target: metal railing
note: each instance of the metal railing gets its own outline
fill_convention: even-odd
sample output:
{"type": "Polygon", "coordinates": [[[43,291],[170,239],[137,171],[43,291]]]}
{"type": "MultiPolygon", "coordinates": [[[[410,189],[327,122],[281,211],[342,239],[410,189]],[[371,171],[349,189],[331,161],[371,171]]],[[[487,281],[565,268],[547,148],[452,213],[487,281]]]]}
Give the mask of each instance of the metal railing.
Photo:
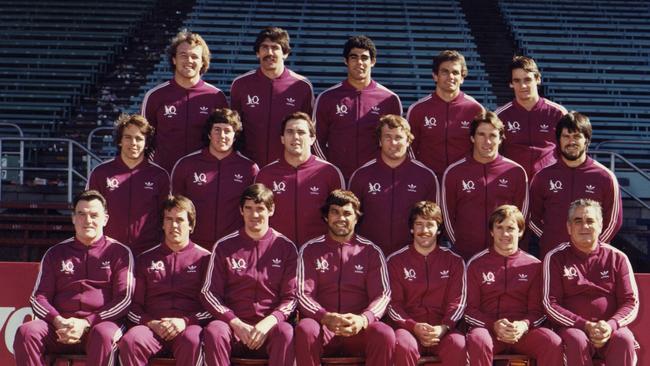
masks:
{"type": "MultiPolygon", "coordinates": [[[[98,132],[103,131],[113,131],[115,127],[98,127],[94,129],[88,134],[86,149],[89,151],[93,151],[92,146],[92,140],[98,132]]],[[[86,168],[87,172],[87,176],[89,176],[92,169],[92,161],[91,159],[87,159],[87,164],[86,168]]],[[[105,156],[98,154],[97,153],[98,158],[99,156],[101,160],[100,162],[104,160],[110,156],[105,156]]]]}
{"type": "MultiPolygon", "coordinates": [[[[18,155],[19,159],[18,163],[21,168],[24,164],[24,141],[21,140],[19,144],[19,152],[8,151],[3,153],[6,154],[11,154],[18,155]]],[[[18,134],[21,138],[25,136],[24,135],[23,130],[17,124],[5,122],[0,122],[0,126],[5,126],[17,129],[18,134]]],[[[24,181],[24,175],[21,170],[19,173],[19,184],[23,185],[24,181]]],[[[1,149],[0,150],[0,157],[4,156],[1,149]]],[[[2,179],[2,175],[0,172],[0,180],[2,179]]],[[[2,168],[0,163],[0,165],[0,171],[2,168]]]]}
{"type": "MultiPolygon", "coordinates": [[[[65,168],[47,167],[25,167],[23,163],[18,167],[0,167],[0,175],[2,170],[17,170],[21,172],[28,171],[40,171],[67,172],[67,197],[68,203],[72,202],[73,177],[76,177],[86,182],[88,178],[88,171],[85,176],[74,168],[74,149],[78,148],[86,158],[88,160],[94,159],[101,163],[101,158],[81,144],[73,140],[65,138],[48,138],[26,137],[0,137],[0,156],[2,155],[3,147],[6,142],[16,141],[21,142],[21,152],[24,156],[24,142],[52,142],[61,143],[67,146],[67,165],[65,168]]],[[[0,201],[2,198],[2,182],[0,179],[0,201]]]]}
{"type": "MultiPolygon", "coordinates": [[[[650,175],[641,169],[621,155],[619,153],[611,151],[599,150],[597,148],[589,152],[590,155],[604,155],[609,156],[609,169],[616,175],[616,161],[618,160],[622,162],[629,168],[650,182],[650,175]]],[[[636,201],[646,209],[650,210],[650,206],[646,203],[640,198],[634,194],[629,190],[619,185],[619,188],[631,198],[636,201]]],[[[622,140],[618,142],[624,142],[622,140]]],[[[617,141],[615,140],[609,140],[612,141],[617,141]]]]}

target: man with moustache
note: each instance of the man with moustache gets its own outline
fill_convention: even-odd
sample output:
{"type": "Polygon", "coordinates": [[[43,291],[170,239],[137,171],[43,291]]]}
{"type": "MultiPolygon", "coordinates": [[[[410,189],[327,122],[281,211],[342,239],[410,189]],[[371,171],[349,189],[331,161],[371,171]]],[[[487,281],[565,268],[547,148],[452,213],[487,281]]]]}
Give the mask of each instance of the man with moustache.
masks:
{"type": "Polygon", "coordinates": [[[249,157],[262,167],[274,161],[282,156],[283,147],[276,137],[282,134],[281,122],[285,116],[298,111],[311,114],[314,95],[312,86],[307,78],[292,71],[285,66],[285,62],[291,51],[289,35],[287,31],[278,27],[267,27],[260,31],[255,41],[253,48],[259,61],[259,67],[235,78],[232,82],[230,96],[232,109],[238,111],[241,117],[244,129],[244,154],[249,157]]]}
{"type": "Polygon", "coordinates": [[[283,233],[290,239],[299,246],[315,236],[321,235],[326,232],[326,226],[320,215],[320,208],[325,202],[327,195],[333,190],[343,188],[345,184],[340,170],[333,165],[311,154],[311,147],[314,143],[316,138],[315,128],[308,114],[301,112],[294,112],[283,119],[282,124],[282,133],[280,137],[284,150],[282,157],[261,169],[255,181],[272,188],[274,195],[275,213],[270,219],[270,226],[283,233]]]}
{"type": "Polygon", "coordinates": [[[206,43],[200,35],[184,30],[173,38],[167,52],[170,65],[175,72],[171,80],[158,85],[147,92],[142,102],[141,113],[152,125],[156,129],[154,161],[170,173],[177,160],[187,154],[202,148],[202,131],[204,123],[211,112],[216,109],[227,107],[227,101],[224,93],[214,86],[202,80],[202,75],[207,72],[210,62],[210,52],[206,43]]]}
{"type": "Polygon", "coordinates": [[[466,337],[469,365],[492,366],[493,355],[505,353],[521,353],[535,358],[538,366],[558,366],[563,364],[563,349],[560,337],[551,330],[541,326],[546,319],[541,302],[541,292],[542,270],[540,261],[519,248],[519,241],[523,236],[525,228],[525,218],[516,206],[504,205],[497,208],[489,217],[489,224],[493,245],[474,256],[467,264],[467,308],[465,312],[465,320],[471,326],[466,337]]]}
{"type": "Polygon", "coordinates": [[[402,115],[401,101],[397,95],[371,78],[371,71],[377,60],[377,51],[372,39],[362,35],[349,38],[344,46],[343,55],[347,71],[347,79],[322,92],[318,97],[315,104],[313,120],[316,125],[317,141],[316,151],[321,157],[338,166],[346,180],[359,167],[374,157],[378,149],[377,141],[373,133],[381,116],[387,114],[402,115]]]}
{"type": "Polygon", "coordinates": [[[572,111],[561,118],[557,125],[556,137],[560,158],[556,163],[543,169],[533,177],[530,190],[531,208],[530,228],[539,238],[540,258],[560,243],[568,241],[569,235],[565,230],[557,230],[566,221],[569,204],[580,197],[599,201],[603,210],[603,228],[599,240],[610,243],[622,225],[623,213],[622,199],[617,179],[613,172],[587,155],[587,149],[592,137],[592,127],[587,116],[572,111]]]}
{"type": "Polygon", "coordinates": [[[123,115],[118,118],[115,128],[115,139],[120,155],[97,166],[90,175],[85,189],[98,191],[104,196],[113,215],[104,229],[105,234],[128,246],[135,257],[160,242],[160,215],[163,203],[170,191],[170,179],[166,171],[150,160],[153,150],[154,129],[142,115],[123,115]]]}
{"type": "Polygon", "coordinates": [[[466,362],[465,336],[456,330],[456,324],[462,317],[465,306],[466,293],[465,268],[462,258],[447,248],[438,246],[438,238],[443,221],[441,210],[436,203],[429,201],[420,201],[413,205],[408,216],[408,222],[413,238],[412,243],[389,256],[388,261],[392,297],[387,313],[396,326],[395,365],[400,366],[416,366],[421,356],[438,355],[443,366],[465,366],[466,362]]]}
{"type": "Polygon", "coordinates": [[[380,248],[354,232],[357,223],[361,216],[359,200],[351,191],[336,190],[331,192],[321,212],[328,226],[328,234],[311,239],[300,250],[298,266],[298,291],[301,319],[296,329],[295,343],[297,364],[303,366],[320,365],[321,356],[365,356],[366,365],[379,366],[393,365],[393,356],[395,344],[395,335],[392,329],[380,320],[390,300],[390,285],[385,261],[380,248]]]}
{"type": "Polygon", "coordinates": [[[134,325],[122,338],[119,344],[121,366],[146,366],[152,356],[163,353],[172,353],[178,365],[203,365],[203,355],[201,347],[201,337],[202,327],[212,316],[202,308],[199,295],[209,260],[210,252],[190,241],[190,233],[195,225],[196,213],[192,201],[182,196],[171,196],[163,203],[163,221],[164,239],[162,243],[144,253],[137,258],[135,267],[136,285],[133,303],[127,317],[134,325]]]}
{"type": "Polygon", "coordinates": [[[632,267],[627,257],[624,253],[599,239],[603,226],[603,220],[601,206],[597,201],[586,199],[579,199],[570,203],[566,225],[570,239],[550,251],[545,257],[543,267],[543,304],[549,317],[557,326],[556,330],[564,342],[567,365],[583,366],[592,365],[592,356],[598,355],[605,359],[605,366],[629,366],[637,364],[636,347],[634,336],[627,326],[636,319],[639,309],[639,295],[632,267]]]}
{"type": "Polygon", "coordinates": [[[75,230],[75,236],[50,248],[45,254],[41,262],[35,286],[30,301],[36,319],[20,325],[16,333],[13,346],[17,366],[45,366],[45,354],[50,353],[85,353],[87,365],[112,366],[116,359],[117,344],[124,330],[122,321],[131,303],[135,284],[133,276],[133,258],[128,247],[104,235],[103,229],[108,219],[106,200],[98,191],[89,190],[81,193],[74,199],[72,219],[75,230]]]}
{"type": "Polygon", "coordinates": [[[268,358],[269,365],[280,366],[294,366],[293,327],[287,320],[296,307],[296,273],[297,249],[291,241],[269,226],[269,219],[274,213],[273,193],[262,184],[253,184],[244,191],[240,200],[240,213],[243,217],[244,227],[222,238],[215,244],[201,294],[201,299],[205,307],[216,319],[204,328],[204,349],[206,366],[230,365],[230,356],[251,356],[268,358]]]}
{"type": "Polygon", "coordinates": [[[241,227],[242,223],[241,215],[231,214],[238,210],[241,193],[252,183],[259,170],[257,165],[235,149],[242,130],[242,126],[238,113],[227,108],[214,110],[208,118],[203,128],[204,148],[183,157],[176,163],[172,172],[172,192],[176,195],[184,195],[194,202],[197,213],[196,226],[191,235],[192,240],[210,251],[217,240],[241,227]]]}

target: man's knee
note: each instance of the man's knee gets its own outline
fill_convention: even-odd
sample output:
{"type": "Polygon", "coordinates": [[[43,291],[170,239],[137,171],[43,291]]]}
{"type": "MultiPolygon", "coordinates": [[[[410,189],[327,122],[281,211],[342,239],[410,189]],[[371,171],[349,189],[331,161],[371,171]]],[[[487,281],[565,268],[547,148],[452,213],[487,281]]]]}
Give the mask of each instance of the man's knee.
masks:
{"type": "Polygon", "coordinates": [[[316,320],[309,318],[301,319],[295,329],[296,339],[309,339],[313,340],[319,336],[321,330],[321,326],[316,320]]]}

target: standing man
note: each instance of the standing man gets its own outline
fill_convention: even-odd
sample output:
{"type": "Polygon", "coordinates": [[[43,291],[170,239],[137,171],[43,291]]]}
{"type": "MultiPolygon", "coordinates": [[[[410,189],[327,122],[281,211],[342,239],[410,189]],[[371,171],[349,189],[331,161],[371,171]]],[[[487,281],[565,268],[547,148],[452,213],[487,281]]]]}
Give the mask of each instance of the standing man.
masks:
{"type": "Polygon", "coordinates": [[[86,364],[102,366],[113,365],[118,341],[123,332],[122,321],[131,303],[135,282],[133,276],[133,258],[128,247],[103,235],[103,229],[107,222],[106,201],[98,191],[83,191],[73,202],[74,211],[72,217],[76,235],[50,248],[43,257],[34,289],[29,301],[37,318],[18,327],[13,346],[17,366],[32,365],[46,366],[44,356],[48,353],[86,353],[86,364]]]}
{"type": "Polygon", "coordinates": [[[473,118],[484,109],[475,99],[461,91],[461,87],[468,72],[464,56],[457,51],[446,50],[439,53],[433,60],[432,75],[436,85],[434,92],[411,105],[406,114],[414,137],[414,141],[411,147],[416,159],[422,162],[436,173],[437,177],[442,177],[446,168],[469,152],[472,148],[471,142],[466,138],[473,118]]]}
{"type": "Polygon", "coordinates": [[[503,155],[515,161],[524,167],[528,177],[533,177],[536,172],[556,161],[554,154],[555,144],[553,138],[557,122],[567,111],[564,107],[545,98],[539,96],[538,88],[541,83],[541,74],[534,60],[524,56],[515,56],[509,66],[511,74],[510,86],[514,91],[515,99],[495,111],[500,119],[504,122],[507,128],[505,133],[506,139],[502,147],[503,155]]]}
{"type": "Polygon", "coordinates": [[[143,100],[141,113],[156,128],[155,143],[156,151],[153,160],[170,173],[177,159],[202,147],[202,130],[207,117],[214,109],[227,107],[227,101],[223,92],[214,86],[202,80],[201,76],[208,70],[210,62],[210,52],[208,46],[200,35],[183,30],[173,38],[167,52],[170,64],[174,71],[174,76],[170,81],[160,84],[147,92],[143,100]]]}
{"type": "Polygon", "coordinates": [[[260,166],[264,166],[282,156],[283,148],[276,136],[283,134],[280,128],[282,119],[289,114],[298,111],[311,114],[314,96],[312,85],[307,78],[292,71],[286,67],[284,63],[291,51],[289,35],[286,30],[278,27],[266,27],[258,34],[253,48],[260,65],[258,69],[252,70],[234,79],[231,86],[230,96],[232,109],[238,111],[241,117],[244,129],[245,155],[251,158],[260,166]]]}
{"type": "Polygon", "coordinates": [[[470,139],[473,145],[472,153],[449,166],[444,174],[442,184],[442,207],[448,236],[454,246],[454,250],[466,260],[491,245],[490,229],[487,225],[489,213],[502,204],[511,204],[517,206],[526,218],[528,211],[528,183],[525,171],[520,165],[498,154],[498,150],[504,138],[504,125],[494,113],[489,111],[480,113],[472,122],[470,130],[470,139]]]}
{"type": "Polygon", "coordinates": [[[132,253],[136,256],[157,244],[161,239],[160,225],[162,204],[170,192],[170,181],[168,173],[158,165],[150,161],[153,149],[154,129],[142,115],[130,115],[122,114],[116,122],[115,135],[119,156],[97,166],[91,173],[85,189],[98,191],[105,197],[112,214],[104,230],[106,235],[130,247],[132,253]]]}
{"type": "Polygon", "coordinates": [[[561,118],[557,125],[556,137],[560,158],[556,163],[543,169],[533,177],[531,184],[531,210],[530,227],[535,234],[540,237],[540,258],[556,246],[569,240],[569,234],[563,230],[558,230],[567,220],[567,211],[570,203],[579,198],[585,198],[598,201],[603,209],[603,228],[599,240],[603,242],[610,242],[614,237],[622,225],[622,200],[616,176],[607,168],[587,155],[587,150],[592,134],[592,128],[588,117],[577,112],[570,112],[561,118]]]}
{"type": "Polygon", "coordinates": [[[316,139],[315,128],[311,119],[305,112],[295,112],[285,117],[282,123],[282,134],[280,138],[284,151],[281,158],[262,168],[255,180],[273,189],[275,205],[275,213],[270,219],[271,226],[285,235],[299,246],[314,237],[326,233],[326,226],[320,214],[320,210],[330,192],[344,187],[345,183],[340,170],[333,165],[311,154],[311,147],[316,139]]]}
{"type": "Polygon", "coordinates": [[[380,320],[390,300],[390,285],[385,261],[380,249],[371,242],[355,234],[354,230],[361,214],[359,201],[351,191],[337,190],[331,192],[322,210],[323,219],[328,223],[328,234],[312,239],[301,248],[298,266],[298,291],[301,319],[296,329],[295,347],[297,364],[303,366],[320,365],[321,356],[334,355],[365,356],[366,365],[383,366],[393,365],[393,356],[395,344],[395,335],[392,329],[380,320]]]}
{"type": "Polygon", "coordinates": [[[467,359],[465,344],[465,336],[456,330],[456,324],[462,317],[465,306],[466,294],[465,266],[461,257],[447,248],[439,246],[437,240],[443,220],[441,210],[436,203],[428,201],[419,201],[411,208],[408,218],[408,222],[413,238],[412,244],[401,249],[387,258],[390,277],[392,295],[388,315],[396,326],[396,339],[395,362],[396,366],[416,366],[421,355],[438,355],[443,366],[465,366],[467,359]]]}
{"type": "Polygon", "coordinates": [[[397,95],[371,78],[371,71],[376,63],[376,47],[370,38],[362,35],[349,38],[344,46],[343,55],[347,70],[347,79],[322,92],[317,98],[314,113],[318,141],[317,148],[319,155],[339,167],[346,179],[359,167],[374,157],[378,148],[377,141],[373,133],[381,116],[387,114],[402,115],[401,101],[397,95]]]}
{"type": "Polygon", "coordinates": [[[121,365],[126,366],[147,366],[151,357],[162,352],[171,353],[179,365],[202,365],[201,333],[202,327],[212,315],[204,310],[199,298],[200,291],[209,260],[210,252],[190,241],[190,234],[196,221],[196,212],[191,201],[183,196],[168,197],[163,206],[163,221],[164,239],[162,243],[139,256],[136,261],[136,285],[133,303],[127,318],[135,325],[124,336],[119,344],[121,365]]]}
{"type": "Polygon", "coordinates": [[[387,257],[408,243],[411,238],[407,219],[409,210],[416,202],[424,200],[439,201],[439,190],[437,176],[422,163],[408,156],[408,148],[413,139],[408,122],[402,117],[395,115],[383,115],[374,132],[380,146],[380,155],[356,170],[350,179],[349,188],[360,200],[365,216],[359,227],[358,232],[378,245],[387,257]]]}
{"type": "Polygon", "coordinates": [[[636,318],[639,310],[639,302],[638,291],[632,267],[626,255],[621,251],[598,239],[603,227],[602,211],[599,202],[587,199],[579,199],[570,204],[566,226],[571,240],[551,250],[544,259],[543,270],[544,281],[543,294],[543,304],[550,319],[559,327],[558,332],[565,345],[567,365],[592,365],[591,359],[596,354],[604,357],[606,366],[627,366],[636,365],[637,361],[634,336],[627,326],[636,318]]]}
{"type": "Polygon", "coordinates": [[[183,157],[176,164],[172,172],[172,190],[175,195],[184,195],[195,203],[197,214],[196,226],[191,235],[191,240],[209,250],[218,239],[240,228],[242,224],[241,216],[232,213],[238,211],[241,194],[252,183],[259,170],[256,164],[235,149],[242,127],[238,113],[227,108],[222,108],[212,112],[205,123],[203,131],[204,148],[183,157]]]}
{"type": "Polygon", "coordinates": [[[541,302],[541,292],[542,270],[540,261],[519,248],[518,243],[523,236],[525,228],[525,218],[516,206],[504,205],[497,208],[489,217],[489,224],[493,245],[474,256],[467,264],[467,307],[464,320],[471,326],[466,339],[470,365],[492,366],[493,355],[510,352],[521,353],[535,358],[539,366],[554,366],[563,365],[563,349],[560,337],[551,330],[541,326],[546,319],[541,302]]]}
{"type": "Polygon", "coordinates": [[[273,192],[261,184],[255,184],[248,187],[241,196],[240,212],[244,219],[244,227],[220,239],[213,250],[201,295],[204,306],[216,318],[204,330],[204,346],[205,358],[207,366],[229,365],[231,356],[251,355],[259,357],[268,357],[269,365],[280,366],[293,366],[295,360],[293,344],[293,326],[286,320],[296,307],[296,273],[297,249],[292,242],[269,226],[269,219],[274,213],[273,192]]]}

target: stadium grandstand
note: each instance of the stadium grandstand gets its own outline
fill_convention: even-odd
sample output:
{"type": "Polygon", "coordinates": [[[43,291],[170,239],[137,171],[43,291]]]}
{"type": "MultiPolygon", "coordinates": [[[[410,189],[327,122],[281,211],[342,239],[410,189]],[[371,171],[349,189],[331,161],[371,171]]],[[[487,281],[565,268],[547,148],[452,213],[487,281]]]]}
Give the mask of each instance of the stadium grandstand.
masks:
{"type": "Polygon", "coordinates": [[[620,185],[624,209],[623,227],[611,243],[628,254],[636,273],[650,272],[650,50],[650,1],[564,0],[533,1],[529,0],[273,0],[140,0],[85,1],[73,0],[0,0],[0,262],[38,262],[49,247],[74,233],[70,217],[72,197],[84,189],[92,168],[116,155],[112,126],[121,113],[139,113],[146,91],[169,79],[173,72],[165,52],[171,38],[182,28],[202,35],[212,51],[210,70],[202,77],[228,95],[233,78],[259,66],[252,47],[259,30],[270,25],[286,29],[291,37],[292,52],[286,63],[289,68],[309,78],[317,95],[346,77],[341,49],[349,36],[363,34],[373,39],[379,52],[372,77],[399,95],[405,109],[435,89],[431,70],[432,58],[444,49],[458,50],[465,56],[469,72],[461,89],[491,111],[513,99],[507,66],[513,55],[528,55],[536,60],[542,75],[541,93],[552,101],[589,116],[595,132],[588,153],[615,173],[620,185]]]}

